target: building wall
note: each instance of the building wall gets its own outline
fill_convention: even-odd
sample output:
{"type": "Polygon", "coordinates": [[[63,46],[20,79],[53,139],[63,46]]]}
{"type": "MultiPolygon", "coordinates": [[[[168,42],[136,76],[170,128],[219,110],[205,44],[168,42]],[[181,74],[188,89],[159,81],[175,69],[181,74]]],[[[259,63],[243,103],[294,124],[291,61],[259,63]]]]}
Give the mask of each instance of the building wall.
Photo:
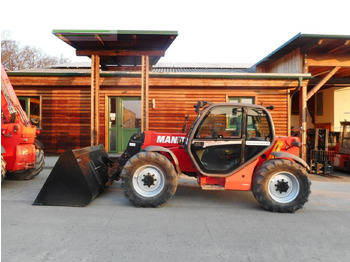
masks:
{"type": "Polygon", "coordinates": [[[265,65],[258,65],[256,69],[257,73],[302,73],[303,71],[302,67],[303,63],[303,57],[300,51],[300,48],[298,48],[285,55],[279,59],[275,61],[265,65]]]}
{"type": "Polygon", "coordinates": [[[320,91],[316,95],[315,112],[315,119],[316,127],[322,128],[326,128],[329,124],[331,131],[333,131],[334,121],[334,88],[329,88],[324,90],[320,91]],[[322,108],[322,114],[318,114],[317,105],[321,104],[322,108]],[[322,94],[323,98],[323,104],[322,104],[318,102],[319,99],[318,94],[321,94],[322,94]]]}
{"type": "Polygon", "coordinates": [[[334,103],[334,131],[336,132],[340,132],[340,122],[345,120],[350,121],[350,86],[348,87],[335,87],[334,90],[334,101],[336,101],[336,103],[334,103]]]}

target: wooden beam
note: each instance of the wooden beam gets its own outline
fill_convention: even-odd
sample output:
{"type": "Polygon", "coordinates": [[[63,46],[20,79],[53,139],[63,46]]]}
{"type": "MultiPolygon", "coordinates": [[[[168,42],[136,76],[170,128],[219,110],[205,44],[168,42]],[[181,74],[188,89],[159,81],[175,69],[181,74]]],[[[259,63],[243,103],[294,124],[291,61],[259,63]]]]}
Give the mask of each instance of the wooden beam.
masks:
{"type": "Polygon", "coordinates": [[[165,55],[165,51],[161,50],[141,50],[143,51],[133,50],[76,50],[76,55],[79,56],[90,56],[94,55],[105,56],[143,56],[145,55],[150,56],[161,56],[161,57],[165,55]]]}
{"type": "Polygon", "coordinates": [[[109,132],[109,120],[110,122],[109,115],[109,98],[107,94],[105,92],[104,99],[105,104],[104,107],[105,107],[104,114],[105,118],[104,116],[105,121],[104,122],[105,128],[104,133],[105,131],[104,141],[105,149],[108,153],[109,151],[109,132]]]}
{"type": "Polygon", "coordinates": [[[91,58],[91,69],[92,67],[91,74],[91,137],[90,142],[91,146],[96,145],[98,144],[99,136],[99,91],[100,87],[99,82],[100,75],[99,70],[99,66],[100,60],[98,55],[93,55],[91,58]]]}
{"type": "Polygon", "coordinates": [[[56,35],[62,40],[70,45],[72,45],[72,43],[65,37],[61,34],[56,35]]]}
{"type": "Polygon", "coordinates": [[[307,93],[307,97],[306,100],[308,100],[324,85],[337,71],[341,68],[339,65],[338,67],[334,67],[318,84],[311,90],[307,93]]]}
{"type": "MultiPolygon", "coordinates": [[[[139,72],[143,69],[142,68],[141,66],[107,66],[102,70],[111,71],[120,71],[118,72],[126,71],[130,72],[131,71],[135,72],[139,72]]],[[[152,66],[150,66],[149,69],[150,71],[152,68],[152,66]]]]}
{"type": "Polygon", "coordinates": [[[339,49],[343,49],[350,44],[350,40],[345,40],[345,41],[343,45],[339,45],[339,46],[327,52],[328,54],[331,53],[332,53],[339,50],[339,49]]]}
{"type": "Polygon", "coordinates": [[[307,64],[309,67],[312,66],[333,66],[350,67],[350,55],[348,54],[339,55],[331,54],[326,55],[322,54],[308,54],[306,60],[307,58],[307,64]]]}
{"type": "Polygon", "coordinates": [[[350,68],[342,68],[341,72],[339,71],[337,72],[335,77],[339,78],[346,77],[350,77],[350,68]]]}
{"type": "Polygon", "coordinates": [[[99,68],[100,62],[100,57],[97,55],[96,54],[94,70],[95,86],[95,129],[95,145],[98,145],[99,143],[99,114],[100,108],[99,104],[100,84],[100,72],[99,68]]]}
{"type": "Polygon", "coordinates": [[[313,77],[317,77],[321,75],[323,75],[330,72],[331,70],[330,68],[329,70],[325,70],[315,74],[312,74],[313,77]]]}
{"type": "Polygon", "coordinates": [[[94,109],[95,111],[94,105],[94,101],[95,85],[93,70],[95,63],[95,56],[92,56],[91,59],[91,75],[90,79],[91,83],[90,96],[90,119],[91,117],[90,126],[90,145],[93,146],[94,144],[94,129],[95,131],[94,124],[94,109]]]}
{"type": "Polygon", "coordinates": [[[95,36],[100,42],[104,47],[105,45],[105,44],[101,38],[98,34],[95,34],[95,36]]]}
{"type": "Polygon", "coordinates": [[[301,141],[302,145],[300,155],[301,158],[306,161],[307,147],[307,99],[307,86],[302,86],[300,87],[299,98],[299,119],[300,129],[301,141]]]}
{"type": "Polygon", "coordinates": [[[142,132],[149,129],[149,57],[147,56],[142,56],[142,61],[141,82],[141,132],[142,132]]]}

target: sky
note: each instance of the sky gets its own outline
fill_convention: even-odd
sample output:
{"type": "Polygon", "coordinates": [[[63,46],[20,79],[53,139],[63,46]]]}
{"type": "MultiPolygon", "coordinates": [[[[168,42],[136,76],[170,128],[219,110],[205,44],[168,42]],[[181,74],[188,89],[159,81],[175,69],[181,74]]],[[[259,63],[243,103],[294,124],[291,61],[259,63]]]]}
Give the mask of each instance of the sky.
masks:
{"type": "Polygon", "coordinates": [[[68,58],[73,62],[89,61],[88,57],[77,57],[73,48],[52,34],[52,30],[62,29],[119,30],[149,30],[178,31],[178,35],[160,62],[175,62],[254,64],[282,45],[300,32],[306,34],[321,34],[350,35],[350,0],[295,0],[291,1],[275,0],[218,0],[214,1],[198,0],[178,0],[174,1],[158,0],[135,0],[131,1],[107,0],[62,0],[58,1],[38,0],[2,0],[0,20],[1,30],[9,33],[9,38],[17,41],[23,45],[30,45],[40,49],[48,55],[68,58]]]}

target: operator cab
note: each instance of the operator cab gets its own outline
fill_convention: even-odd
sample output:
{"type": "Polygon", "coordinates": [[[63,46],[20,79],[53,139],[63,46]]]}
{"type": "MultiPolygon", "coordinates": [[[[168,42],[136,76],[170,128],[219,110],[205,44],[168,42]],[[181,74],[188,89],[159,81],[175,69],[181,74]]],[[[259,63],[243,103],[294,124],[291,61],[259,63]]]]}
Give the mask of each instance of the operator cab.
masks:
{"type": "Polygon", "coordinates": [[[270,148],[274,141],[274,131],[271,117],[267,110],[261,106],[229,103],[230,104],[218,104],[212,105],[204,109],[190,132],[187,142],[187,150],[198,171],[203,174],[209,176],[229,176],[238,168],[251,162],[270,148]]]}

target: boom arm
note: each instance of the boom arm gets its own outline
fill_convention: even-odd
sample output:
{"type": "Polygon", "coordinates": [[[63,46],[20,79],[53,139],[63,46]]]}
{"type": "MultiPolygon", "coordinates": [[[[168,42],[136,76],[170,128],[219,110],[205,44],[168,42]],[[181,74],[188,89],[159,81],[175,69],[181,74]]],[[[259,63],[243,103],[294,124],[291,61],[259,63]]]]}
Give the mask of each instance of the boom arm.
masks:
{"type": "Polygon", "coordinates": [[[20,120],[22,121],[25,126],[29,126],[30,122],[26,114],[22,108],[10,81],[4,68],[2,64],[1,65],[1,102],[2,118],[3,116],[2,122],[7,123],[12,123],[16,122],[16,118],[17,114],[20,116],[20,120]]]}

